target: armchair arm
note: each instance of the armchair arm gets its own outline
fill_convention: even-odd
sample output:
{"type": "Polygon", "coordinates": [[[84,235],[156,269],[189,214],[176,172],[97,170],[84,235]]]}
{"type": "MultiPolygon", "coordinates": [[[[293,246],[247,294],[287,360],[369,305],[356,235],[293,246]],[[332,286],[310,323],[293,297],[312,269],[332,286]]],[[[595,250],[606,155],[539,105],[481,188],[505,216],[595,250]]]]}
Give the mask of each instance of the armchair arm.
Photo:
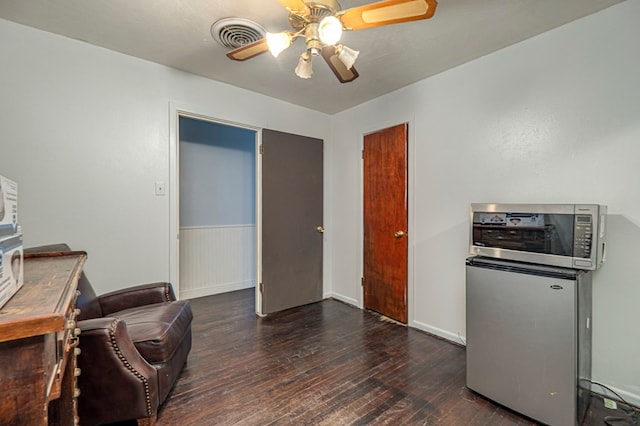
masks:
{"type": "Polygon", "coordinates": [[[150,304],[172,301],[176,300],[175,294],[171,283],[165,282],[152,283],[140,285],[104,294],[98,297],[99,302],[104,316],[108,316],[115,312],[134,307],[142,306],[150,304]]]}
{"type": "Polygon", "coordinates": [[[159,405],[157,372],[155,368],[146,362],[139,354],[129,336],[126,325],[123,321],[109,317],[78,321],[81,332],[80,345],[81,351],[77,361],[81,371],[78,382],[80,388],[79,415],[89,424],[109,423],[125,419],[135,419],[155,416],[159,405]]]}

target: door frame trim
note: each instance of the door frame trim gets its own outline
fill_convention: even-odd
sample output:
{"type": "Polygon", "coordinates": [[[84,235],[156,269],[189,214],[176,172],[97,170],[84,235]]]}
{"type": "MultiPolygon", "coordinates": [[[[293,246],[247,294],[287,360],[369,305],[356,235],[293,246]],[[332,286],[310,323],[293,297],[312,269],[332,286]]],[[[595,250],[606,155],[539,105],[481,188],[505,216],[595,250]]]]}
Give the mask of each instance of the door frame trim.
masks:
{"type": "Polygon", "coordinates": [[[229,126],[247,129],[255,132],[255,163],[256,219],[256,266],[255,307],[257,315],[261,315],[261,308],[262,302],[259,290],[259,284],[261,280],[261,242],[260,238],[261,232],[261,157],[258,152],[261,144],[262,128],[217,118],[213,112],[206,112],[206,108],[183,105],[176,102],[170,101],[169,106],[169,181],[168,189],[169,201],[169,280],[173,284],[176,295],[180,299],[179,266],[179,139],[179,117],[181,116],[229,126]]]}
{"type": "MultiPolygon", "coordinates": [[[[360,152],[364,151],[364,142],[365,136],[381,130],[403,124],[408,125],[407,138],[407,177],[408,181],[407,186],[408,239],[407,250],[407,304],[408,326],[415,326],[414,321],[414,310],[413,301],[415,300],[414,271],[414,240],[415,220],[415,192],[414,188],[415,176],[415,158],[413,154],[415,151],[415,116],[412,116],[407,119],[376,124],[375,128],[367,129],[361,133],[360,142],[360,152]]],[[[359,227],[359,243],[358,247],[359,269],[359,275],[361,278],[364,274],[364,163],[361,157],[360,162],[359,213],[358,223],[359,227]]],[[[358,296],[359,307],[364,310],[364,288],[360,285],[358,296]]]]}

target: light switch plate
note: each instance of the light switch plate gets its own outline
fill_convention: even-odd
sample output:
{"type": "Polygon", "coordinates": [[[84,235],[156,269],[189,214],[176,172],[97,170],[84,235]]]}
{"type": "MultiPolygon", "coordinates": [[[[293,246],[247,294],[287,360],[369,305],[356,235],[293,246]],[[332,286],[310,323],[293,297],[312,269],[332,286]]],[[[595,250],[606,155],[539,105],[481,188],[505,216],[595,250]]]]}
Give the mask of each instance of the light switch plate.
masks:
{"type": "Polygon", "coordinates": [[[166,194],[166,190],[165,183],[161,181],[157,181],[156,183],[155,181],[155,195],[159,196],[163,196],[166,194]]]}

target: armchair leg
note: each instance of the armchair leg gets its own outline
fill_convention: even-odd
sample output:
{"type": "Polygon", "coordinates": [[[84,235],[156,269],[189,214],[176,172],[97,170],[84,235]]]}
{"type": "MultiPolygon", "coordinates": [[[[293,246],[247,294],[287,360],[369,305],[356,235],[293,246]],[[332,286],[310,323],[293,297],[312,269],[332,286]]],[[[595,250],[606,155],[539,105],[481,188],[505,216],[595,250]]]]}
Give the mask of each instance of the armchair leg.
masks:
{"type": "Polygon", "coordinates": [[[157,413],[156,415],[149,417],[145,418],[137,419],[137,425],[140,426],[155,426],[157,418],[157,413]]]}

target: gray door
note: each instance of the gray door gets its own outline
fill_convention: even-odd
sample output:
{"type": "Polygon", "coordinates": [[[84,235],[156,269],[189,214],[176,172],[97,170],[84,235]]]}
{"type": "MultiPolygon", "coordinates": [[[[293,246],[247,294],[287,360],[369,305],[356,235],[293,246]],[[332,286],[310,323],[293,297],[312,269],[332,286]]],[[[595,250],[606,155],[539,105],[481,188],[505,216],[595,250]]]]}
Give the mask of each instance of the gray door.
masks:
{"type": "Polygon", "coordinates": [[[262,313],[266,314],[322,300],[323,198],[323,140],[264,129],[262,133],[262,228],[262,313]]]}

